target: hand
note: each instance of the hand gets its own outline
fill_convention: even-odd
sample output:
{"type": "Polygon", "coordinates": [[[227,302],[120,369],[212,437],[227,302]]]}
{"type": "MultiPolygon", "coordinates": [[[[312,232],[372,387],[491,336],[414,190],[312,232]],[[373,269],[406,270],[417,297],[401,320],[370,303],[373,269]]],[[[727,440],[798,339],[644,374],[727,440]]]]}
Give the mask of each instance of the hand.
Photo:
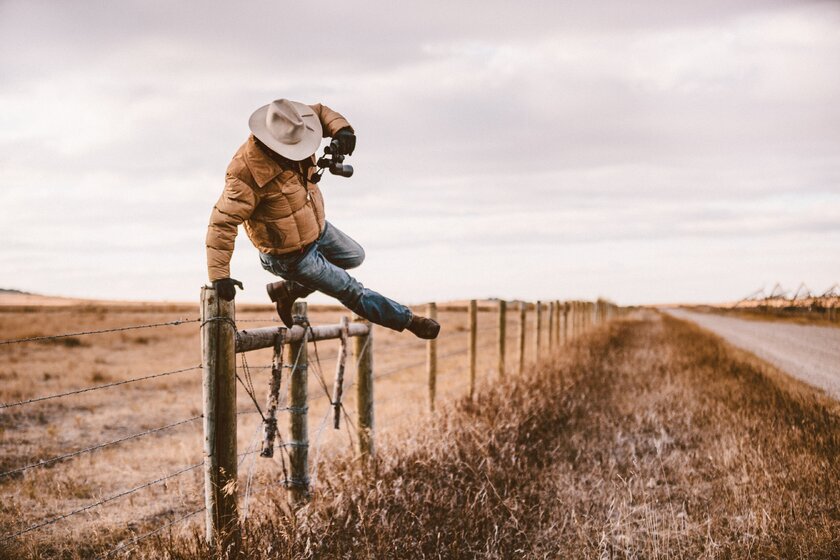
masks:
{"type": "Polygon", "coordinates": [[[334,139],[338,141],[340,155],[352,155],[356,144],[356,136],[350,127],[344,127],[335,134],[334,139]]]}
{"type": "Polygon", "coordinates": [[[222,278],[224,279],[217,280],[213,282],[213,286],[216,290],[219,297],[227,301],[231,301],[235,298],[236,292],[235,286],[239,286],[240,289],[244,290],[244,286],[240,281],[230,278],[222,278]]]}

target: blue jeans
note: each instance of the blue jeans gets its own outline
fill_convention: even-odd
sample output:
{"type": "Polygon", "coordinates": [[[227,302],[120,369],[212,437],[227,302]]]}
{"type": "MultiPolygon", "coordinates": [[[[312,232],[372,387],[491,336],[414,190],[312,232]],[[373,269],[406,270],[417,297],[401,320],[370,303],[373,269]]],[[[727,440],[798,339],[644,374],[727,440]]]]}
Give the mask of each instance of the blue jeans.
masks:
{"type": "Polygon", "coordinates": [[[301,252],[279,255],[260,253],[260,258],[263,268],[291,283],[289,287],[305,297],[316,290],[335,298],[352,311],[370,321],[394,330],[403,331],[412,319],[412,313],[407,307],[364,287],[359,281],[349,275],[345,270],[359,266],[363,262],[365,255],[363,248],[355,241],[327,221],[321,236],[301,252]]]}

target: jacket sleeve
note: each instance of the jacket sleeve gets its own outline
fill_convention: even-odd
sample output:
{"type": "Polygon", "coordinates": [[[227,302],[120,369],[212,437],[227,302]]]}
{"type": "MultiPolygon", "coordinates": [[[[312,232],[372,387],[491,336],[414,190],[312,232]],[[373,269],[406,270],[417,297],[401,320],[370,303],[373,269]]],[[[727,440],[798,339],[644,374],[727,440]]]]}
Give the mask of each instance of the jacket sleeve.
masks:
{"type": "Polygon", "coordinates": [[[319,103],[319,104],[310,105],[318,117],[322,125],[324,138],[332,137],[340,130],[347,127],[353,128],[346,119],[339,113],[324,105],[319,103]]]}
{"type": "Polygon", "coordinates": [[[252,188],[240,179],[228,174],[224,190],[214,207],[211,214],[206,239],[207,265],[210,282],[224,278],[230,277],[230,263],[238,230],[238,226],[250,217],[258,203],[257,195],[252,188]]]}

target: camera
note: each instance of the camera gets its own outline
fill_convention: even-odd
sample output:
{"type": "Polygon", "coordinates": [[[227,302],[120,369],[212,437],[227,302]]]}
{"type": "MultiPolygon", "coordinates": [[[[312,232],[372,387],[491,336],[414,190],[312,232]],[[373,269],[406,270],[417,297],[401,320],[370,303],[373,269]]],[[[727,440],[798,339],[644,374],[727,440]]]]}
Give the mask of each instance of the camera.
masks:
{"type": "Polygon", "coordinates": [[[322,169],[328,168],[330,173],[344,177],[351,177],[353,174],[353,166],[343,163],[346,156],[341,154],[339,148],[339,144],[337,140],[333,139],[329,145],[324,148],[324,155],[318,159],[317,166],[322,169]]]}

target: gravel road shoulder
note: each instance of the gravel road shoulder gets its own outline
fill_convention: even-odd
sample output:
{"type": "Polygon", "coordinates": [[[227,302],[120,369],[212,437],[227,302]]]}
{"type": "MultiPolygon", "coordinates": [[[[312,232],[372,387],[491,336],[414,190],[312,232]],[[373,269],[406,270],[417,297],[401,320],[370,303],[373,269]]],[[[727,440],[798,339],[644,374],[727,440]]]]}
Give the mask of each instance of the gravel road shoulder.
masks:
{"type": "Polygon", "coordinates": [[[835,399],[840,399],[840,329],[827,327],[776,322],[757,321],[721,316],[716,314],[695,312],[682,309],[668,309],[663,311],[677,318],[690,321],[716,334],[735,346],[750,352],[805,382],[822,389],[835,399]]]}

